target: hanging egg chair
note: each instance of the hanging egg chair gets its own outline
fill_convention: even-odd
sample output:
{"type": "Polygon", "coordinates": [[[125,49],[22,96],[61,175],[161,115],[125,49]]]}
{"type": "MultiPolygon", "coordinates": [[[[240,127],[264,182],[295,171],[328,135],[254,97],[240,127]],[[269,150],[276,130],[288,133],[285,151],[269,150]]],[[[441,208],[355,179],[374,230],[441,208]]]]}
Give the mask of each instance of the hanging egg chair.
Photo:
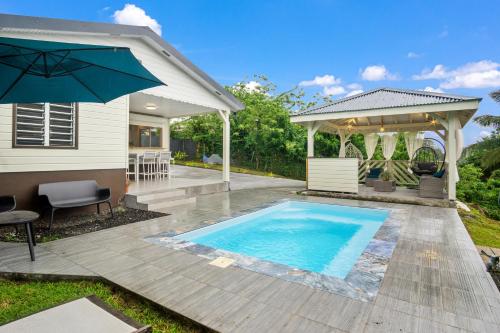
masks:
{"type": "Polygon", "coordinates": [[[346,145],[345,150],[345,157],[348,158],[357,158],[358,160],[358,162],[359,166],[362,162],[363,160],[363,155],[361,151],[351,142],[350,142],[346,145]]]}
{"type": "Polygon", "coordinates": [[[411,169],[415,175],[419,176],[426,175],[432,175],[439,172],[443,170],[445,161],[446,153],[445,146],[439,141],[435,139],[431,138],[425,138],[424,141],[423,146],[416,150],[412,157],[411,164],[411,169]]]}

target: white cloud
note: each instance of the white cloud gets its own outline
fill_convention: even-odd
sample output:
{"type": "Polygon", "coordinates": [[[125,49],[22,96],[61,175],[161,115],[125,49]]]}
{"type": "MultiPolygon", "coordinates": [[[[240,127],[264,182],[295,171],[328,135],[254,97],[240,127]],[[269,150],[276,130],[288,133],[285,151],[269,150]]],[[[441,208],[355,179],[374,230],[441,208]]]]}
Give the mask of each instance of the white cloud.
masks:
{"type": "Polygon", "coordinates": [[[445,38],[447,37],[449,33],[448,31],[448,27],[446,27],[438,34],[438,38],[445,38]]]}
{"type": "Polygon", "coordinates": [[[312,80],[300,81],[299,86],[307,87],[312,86],[320,86],[324,87],[333,85],[338,84],[341,82],[340,78],[335,78],[335,76],[326,74],[328,75],[318,76],[314,76],[316,77],[312,80]]]}
{"type": "Polygon", "coordinates": [[[162,28],[160,24],[154,19],[148,15],[146,13],[143,9],[133,4],[125,4],[122,10],[116,10],[113,15],[114,22],[120,24],[132,25],[141,26],[147,26],[151,28],[154,32],[161,36],[162,32],[162,28]]]}
{"type": "Polygon", "coordinates": [[[419,58],[423,55],[418,53],[412,52],[408,52],[407,57],[408,58],[412,59],[419,58]]]}
{"type": "Polygon", "coordinates": [[[491,134],[491,132],[484,130],[482,130],[479,135],[480,135],[481,138],[485,138],[490,136],[491,134]]]}
{"type": "Polygon", "coordinates": [[[361,76],[363,80],[372,81],[391,80],[395,80],[397,79],[397,75],[390,73],[384,65],[370,65],[372,66],[368,66],[361,72],[361,76]]]}
{"type": "Polygon", "coordinates": [[[326,95],[340,95],[345,93],[346,91],[344,87],[340,86],[332,86],[328,87],[326,86],[324,87],[323,88],[323,94],[326,95]]]}
{"type": "Polygon", "coordinates": [[[428,86],[421,90],[428,92],[443,93],[445,92],[442,89],[438,88],[434,88],[430,86],[428,86]]]}
{"type": "Polygon", "coordinates": [[[364,92],[364,91],[360,89],[361,90],[354,90],[349,92],[345,97],[348,97],[359,94],[364,92]]]}
{"type": "Polygon", "coordinates": [[[261,87],[261,84],[259,82],[255,81],[250,81],[244,85],[244,89],[249,92],[252,92],[259,91],[261,87]]]}
{"type": "Polygon", "coordinates": [[[432,79],[445,80],[440,83],[439,87],[444,89],[467,88],[475,88],[500,87],[500,64],[489,60],[483,60],[481,61],[468,63],[455,69],[451,70],[447,69],[444,65],[440,64],[435,66],[432,70],[428,69],[424,69],[419,75],[413,75],[413,80],[428,80],[432,79]]]}
{"type": "Polygon", "coordinates": [[[347,88],[351,90],[360,90],[362,89],[362,85],[357,83],[352,83],[348,85],[347,84],[347,88]]]}
{"type": "Polygon", "coordinates": [[[424,69],[419,75],[414,75],[411,77],[415,80],[441,79],[445,78],[448,74],[446,69],[443,65],[439,64],[432,69],[432,70],[428,69],[424,69]]]}
{"type": "Polygon", "coordinates": [[[488,60],[485,60],[474,63],[469,63],[463,66],[462,66],[451,72],[451,77],[446,81],[440,84],[440,87],[447,89],[462,88],[475,88],[498,87],[500,86],[500,64],[488,60]]]}

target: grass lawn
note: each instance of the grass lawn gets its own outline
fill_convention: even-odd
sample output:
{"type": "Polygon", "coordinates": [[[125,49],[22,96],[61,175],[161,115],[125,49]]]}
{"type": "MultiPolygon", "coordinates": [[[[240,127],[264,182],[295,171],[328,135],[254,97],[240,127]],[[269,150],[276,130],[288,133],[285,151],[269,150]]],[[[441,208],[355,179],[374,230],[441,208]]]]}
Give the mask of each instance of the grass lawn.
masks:
{"type": "Polygon", "coordinates": [[[472,212],[467,212],[463,210],[458,210],[461,218],[473,241],[476,245],[493,247],[496,248],[500,248],[500,221],[494,220],[487,217],[478,209],[472,205],[468,205],[472,212]]]}
{"type": "Polygon", "coordinates": [[[102,282],[86,281],[58,281],[54,282],[40,281],[15,281],[0,279],[0,325],[10,321],[18,319],[47,308],[72,300],[94,294],[113,308],[122,312],[142,324],[151,325],[154,333],[175,332],[200,332],[200,329],[178,319],[172,317],[150,303],[121,291],[115,290],[102,282]]]}
{"type": "MultiPolygon", "coordinates": [[[[283,176],[275,174],[271,172],[267,172],[250,169],[234,166],[230,167],[231,172],[263,176],[282,178],[288,178],[283,176]]],[[[175,164],[193,167],[197,167],[201,168],[217,170],[222,171],[222,165],[216,164],[209,164],[201,162],[195,161],[181,161],[175,160],[175,164]]]]}

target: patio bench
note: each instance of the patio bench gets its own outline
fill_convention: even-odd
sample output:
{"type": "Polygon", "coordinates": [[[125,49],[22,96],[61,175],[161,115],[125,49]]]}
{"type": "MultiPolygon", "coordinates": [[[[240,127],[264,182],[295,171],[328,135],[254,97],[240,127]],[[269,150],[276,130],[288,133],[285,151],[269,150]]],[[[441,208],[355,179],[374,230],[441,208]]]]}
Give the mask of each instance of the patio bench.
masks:
{"type": "Polygon", "coordinates": [[[100,214],[100,203],[107,203],[109,207],[112,216],[114,217],[111,204],[111,192],[109,188],[103,188],[99,187],[95,180],[85,180],[83,181],[78,181],[60,182],[40,184],[38,188],[38,195],[44,200],[46,205],[51,209],[51,217],[49,227],[49,231],[52,225],[55,211],[61,209],[81,207],[93,205],[97,205],[97,213],[100,214]]]}

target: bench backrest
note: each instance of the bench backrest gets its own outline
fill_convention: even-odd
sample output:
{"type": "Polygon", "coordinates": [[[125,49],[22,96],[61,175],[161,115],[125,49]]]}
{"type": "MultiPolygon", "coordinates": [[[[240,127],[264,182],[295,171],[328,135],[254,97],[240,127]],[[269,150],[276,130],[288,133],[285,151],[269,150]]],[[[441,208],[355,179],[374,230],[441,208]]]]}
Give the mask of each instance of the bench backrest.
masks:
{"type": "Polygon", "coordinates": [[[40,184],[38,188],[38,195],[46,195],[51,202],[56,202],[64,200],[78,199],[82,198],[95,197],[97,193],[98,186],[95,180],[86,180],[82,181],[78,181],[60,182],[40,184]]]}

